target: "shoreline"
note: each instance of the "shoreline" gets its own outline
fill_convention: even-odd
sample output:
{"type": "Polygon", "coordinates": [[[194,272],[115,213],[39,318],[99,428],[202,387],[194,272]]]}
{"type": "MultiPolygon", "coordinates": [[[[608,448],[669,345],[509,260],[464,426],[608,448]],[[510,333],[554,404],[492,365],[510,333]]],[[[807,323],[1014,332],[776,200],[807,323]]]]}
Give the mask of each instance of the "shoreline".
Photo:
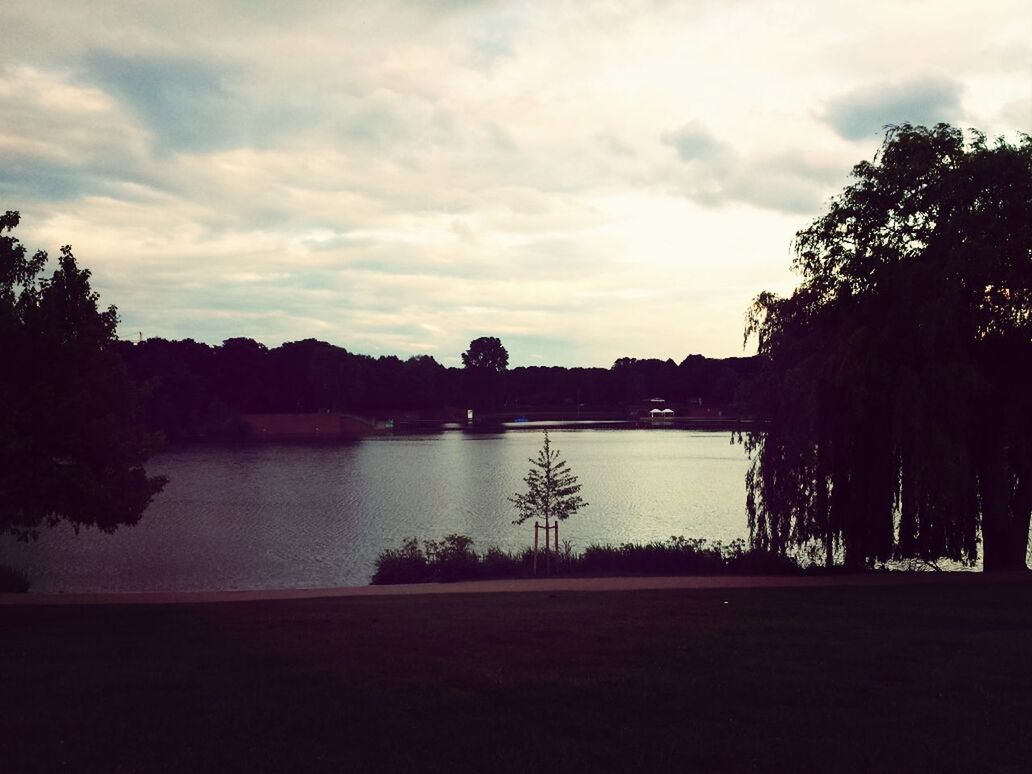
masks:
{"type": "Polygon", "coordinates": [[[949,584],[966,583],[972,584],[1019,580],[1032,581],[1032,573],[981,573],[961,571],[951,572],[912,572],[908,571],[844,575],[804,576],[630,576],[511,579],[412,584],[373,585],[318,588],[203,591],[168,591],[69,593],[0,593],[0,606],[47,605],[141,605],[198,604],[399,596],[555,592],[601,592],[745,589],[756,588],[816,588],[838,586],[865,586],[949,584]]]}

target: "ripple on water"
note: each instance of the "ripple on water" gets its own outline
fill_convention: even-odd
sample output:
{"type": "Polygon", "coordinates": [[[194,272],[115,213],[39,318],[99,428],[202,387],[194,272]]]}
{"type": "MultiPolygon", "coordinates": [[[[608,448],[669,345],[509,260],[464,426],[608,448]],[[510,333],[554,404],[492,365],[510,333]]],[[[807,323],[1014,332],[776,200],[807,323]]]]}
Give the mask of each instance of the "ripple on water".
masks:
{"type": "MultiPolygon", "coordinates": [[[[168,475],[171,481],[137,526],[109,535],[86,531],[77,536],[66,526],[47,531],[33,545],[0,538],[0,561],[28,572],[35,590],[65,592],[282,588],[366,584],[377,552],[412,535],[436,538],[453,531],[473,536],[478,547],[520,548],[531,542],[531,528],[511,526],[513,511],[506,498],[518,489],[541,440],[540,432],[522,431],[470,437],[461,433],[374,438],[343,446],[193,446],[168,450],[151,460],[150,471],[168,475]]],[[[591,543],[643,541],[681,535],[726,541],[747,535],[744,482],[747,461],[741,446],[731,444],[730,433],[667,431],[586,430],[551,432],[552,440],[580,478],[589,507],[561,526],[561,537],[580,549],[591,543]]]]}

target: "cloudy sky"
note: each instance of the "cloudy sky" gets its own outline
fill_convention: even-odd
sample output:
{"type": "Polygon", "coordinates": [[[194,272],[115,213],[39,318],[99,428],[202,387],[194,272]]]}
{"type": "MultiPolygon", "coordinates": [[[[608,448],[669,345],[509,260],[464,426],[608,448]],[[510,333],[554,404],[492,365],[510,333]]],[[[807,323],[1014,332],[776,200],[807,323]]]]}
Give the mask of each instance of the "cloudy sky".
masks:
{"type": "Polygon", "coordinates": [[[1032,41],[1026,0],[980,2],[534,2],[218,2],[191,0],[162,3],[19,1],[5,5],[0,67],[0,208],[21,210],[23,242],[53,251],[69,241],[107,303],[120,307],[123,336],[191,337],[213,343],[248,335],[269,344],[315,336],[369,355],[428,353],[452,365],[472,337],[501,336],[515,364],[609,365],[618,356],[741,355],[744,310],[757,291],[791,289],[790,241],[843,185],[854,162],[873,156],[886,123],[946,121],[996,134],[1032,129],[1032,41]]]}

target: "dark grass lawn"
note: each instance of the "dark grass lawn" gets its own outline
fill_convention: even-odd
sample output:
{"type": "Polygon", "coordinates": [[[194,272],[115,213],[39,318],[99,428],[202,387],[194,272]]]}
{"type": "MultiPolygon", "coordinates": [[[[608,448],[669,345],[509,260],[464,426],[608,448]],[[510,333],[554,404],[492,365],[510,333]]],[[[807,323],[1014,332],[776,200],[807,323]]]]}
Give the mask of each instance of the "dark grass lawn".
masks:
{"type": "Polygon", "coordinates": [[[932,772],[1032,771],[1032,582],[975,582],[917,586],[638,592],[484,594],[156,606],[0,607],[0,771],[18,772],[591,771],[883,771],[932,772]]]}

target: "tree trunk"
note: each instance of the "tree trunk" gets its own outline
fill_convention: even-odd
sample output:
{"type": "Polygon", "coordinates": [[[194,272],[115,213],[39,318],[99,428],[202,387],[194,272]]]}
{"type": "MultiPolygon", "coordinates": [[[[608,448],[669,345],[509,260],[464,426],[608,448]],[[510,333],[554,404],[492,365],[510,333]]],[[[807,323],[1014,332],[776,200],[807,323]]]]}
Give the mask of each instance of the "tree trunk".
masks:
{"type": "Polygon", "coordinates": [[[545,546],[546,568],[546,576],[550,574],[550,560],[551,556],[550,543],[550,521],[548,516],[546,514],[545,521],[545,546]]]}
{"type": "Polygon", "coordinates": [[[1029,533],[1029,512],[1019,498],[1012,497],[1011,484],[1005,451],[999,444],[992,444],[983,454],[980,487],[982,514],[983,572],[1002,572],[1027,570],[1026,558],[1029,533]],[[1017,513],[1011,505],[1017,506],[1017,513]]]}
{"type": "Polygon", "coordinates": [[[1028,570],[1026,561],[1029,524],[1028,514],[1023,518],[1014,518],[1004,512],[1000,517],[994,516],[991,525],[988,510],[983,512],[983,572],[1007,572],[1028,570]]]}

